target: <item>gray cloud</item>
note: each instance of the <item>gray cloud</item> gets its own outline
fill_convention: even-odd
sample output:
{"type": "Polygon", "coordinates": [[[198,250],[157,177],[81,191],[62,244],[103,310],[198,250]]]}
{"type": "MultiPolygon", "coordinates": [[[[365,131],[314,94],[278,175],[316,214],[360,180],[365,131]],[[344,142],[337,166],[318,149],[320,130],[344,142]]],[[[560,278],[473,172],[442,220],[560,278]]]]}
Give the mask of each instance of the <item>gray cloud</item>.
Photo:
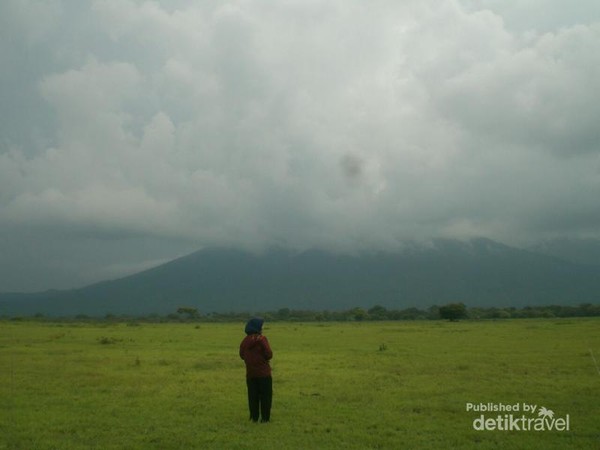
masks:
{"type": "MultiPolygon", "coordinates": [[[[11,232],[11,243],[35,241],[44,261],[80,261],[76,253],[116,242],[128,252],[127,265],[140,267],[206,245],[230,245],[256,249],[270,245],[337,249],[388,248],[408,239],[485,236],[514,244],[550,237],[598,237],[596,209],[600,181],[599,136],[595,120],[599,116],[600,16],[596,2],[579,2],[576,8],[557,2],[458,1],[446,2],[380,2],[376,6],[362,2],[247,2],[51,1],[13,1],[0,5],[2,37],[0,41],[2,113],[0,148],[0,228],[11,232]],[[142,251],[148,242],[164,242],[151,255],[142,251]]],[[[19,257],[21,267],[31,267],[32,281],[11,282],[10,269],[0,282],[0,290],[52,287],[50,280],[35,282],[33,273],[60,273],[56,262],[40,268],[33,250],[19,257]]],[[[74,266],[60,272],[81,284],[124,268],[116,249],[82,275],[74,266]]],[[[3,267],[11,268],[18,247],[4,243],[3,267]]]]}

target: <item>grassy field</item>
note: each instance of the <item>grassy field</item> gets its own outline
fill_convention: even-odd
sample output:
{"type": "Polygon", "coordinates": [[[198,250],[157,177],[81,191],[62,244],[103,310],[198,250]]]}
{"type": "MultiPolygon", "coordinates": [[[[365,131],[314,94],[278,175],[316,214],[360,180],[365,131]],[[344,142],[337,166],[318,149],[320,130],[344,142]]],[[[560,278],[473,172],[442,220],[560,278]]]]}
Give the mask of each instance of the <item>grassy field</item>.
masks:
{"type": "Polygon", "coordinates": [[[243,363],[237,354],[244,324],[86,324],[27,322],[0,322],[0,449],[149,449],[214,448],[218,449],[401,448],[411,449],[462,448],[495,449],[600,449],[600,374],[592,356],[600,363],[600,319],[537,319],[529,320],[438,322],[267,323],[264,331],[273,346],[274,403],[271,424],[255,424],[248,422],[243,363]],[[529,404],[553,410],[556,418],[569,416],[569,431],[474,431],[472,422],[483,414],[492,419],[502,413],[466,411],[466,404],[529,404]]]}

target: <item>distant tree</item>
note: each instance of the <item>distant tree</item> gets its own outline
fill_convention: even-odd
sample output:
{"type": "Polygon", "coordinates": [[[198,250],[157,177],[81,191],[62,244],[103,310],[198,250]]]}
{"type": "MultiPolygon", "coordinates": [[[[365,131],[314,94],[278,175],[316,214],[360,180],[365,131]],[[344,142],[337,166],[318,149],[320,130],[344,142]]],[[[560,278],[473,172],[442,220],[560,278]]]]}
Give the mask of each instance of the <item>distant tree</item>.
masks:
{"type": "Polygon", "coordinates": [[[380,305],[376,305],[367,310],[369,317],[375,320],[384,320],[388,318],[387,316],[388,312],[386,308],[380,305]]]}
{"type": "Polygon", "coordinates": [[[506,309],[499,309],[496,313],[496,314],[495,318],[504,319],[508,319],[512,317],[511,312],[510,310],[505,308],[506,309]]]}
{"type": "Polygon", "coordinates": [[[409,320],[424,319],[427,315],[425,311],[422,311],[414,307],[409,308],[398,311],[397,316],[398,320],[409,320]]]}
{"type": "Polygon", "coordinates": [[[462,303],[450,303],[439,308],[439,314],[442,319],[447,319],[451,321],[457,321],[460,319],[467,317],[467,311],[466,306],[462,303]]]}
{"type": "Polygon", "coordinates": [[[192,307],[179,307],[177,311],[178,314],[186,314],[190,320],[199,318],[199,314],[197,309],[192,307]]]}
{"type": "Polygon", "coordinates": [[[276,320],[276,318],[273,314],[269,312],[265,312],[258,315],[264,318],[263,319],[267,322],[271,322],[276,320]]]}
{"type": "Polygon", "coordinates": [[[439,319],[440,315],[440,307],[436,305],[431,305],[427,310],[427,312],[426,317],[431,320],[439,319]]]}
{"type": "Polygon", "coordinates": [[[276,317],[281,320],[285,320],[289,319],[290,315],[290,309],[288,308],[282,308],[277,311],[276,317]]]}
{"type": "Polygon", "coordinates": [[[355,307],[349,311],[349,315],[355,320],[358,321],[362,321],[366,319],[367,317],[367,313],[364,309],[359,307],[355,307]]]}

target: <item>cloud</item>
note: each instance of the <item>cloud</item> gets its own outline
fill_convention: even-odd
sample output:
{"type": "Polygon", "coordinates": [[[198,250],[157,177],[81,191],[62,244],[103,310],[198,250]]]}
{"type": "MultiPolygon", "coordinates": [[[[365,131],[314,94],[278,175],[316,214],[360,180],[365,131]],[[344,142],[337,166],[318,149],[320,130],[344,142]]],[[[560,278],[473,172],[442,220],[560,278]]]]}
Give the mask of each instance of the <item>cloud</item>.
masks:
{"type": "Polygon", "coordinates": [[[598,151],[597,143],[600,137],[594,118],[600,111],[591,93],[598,89],[600,27],[595,25],[588,27],[581,26],[542,36],[528,46],[498,57],[493,63],[474,64],[466,71],[445,80],[441,95],[438,97],[439,109],[472,132],[506,145],[521,145],[552,151],[564,156],[598,151]]]}
{"type": "MultiPolygon", "coordinates": [[[[0,55],[9,68],[2,77],[3,115],[12,118],[0,126],[5,137],[0,143],[0,226],[16,229],[20,224],[110,239],[125,235],[188,241],[190,249],[206,245],[316,247],[350,250],[396,246],[408,239],[485,236],[513,244],[557,235],[598,237],[596,207],[600,180],[598,146],[600,24],[595,3],[583,3],[560,19],[565,8],[561,2],[544,2],[545,20],[538,15],[540,3],[481,1],[363,3],[359,2],[166,2],[101,0],[88,2],[4,2],[0,13],[10,39],[3,39],[0,55]],[[19,57],[25,49],[34,59],[19,57]]],[[[145,256],[143,261],[166,258],[159,253],[145,256]]]]}
{"type": "Polygon", "coordinates": [[[40,43],[54,32],[64,13],[62,2],[58,0],[7,0],[3,2],[2,9],[3,13],[0,21],[3,31],[13,44],[20,41],[27,43],[40,43]]]}

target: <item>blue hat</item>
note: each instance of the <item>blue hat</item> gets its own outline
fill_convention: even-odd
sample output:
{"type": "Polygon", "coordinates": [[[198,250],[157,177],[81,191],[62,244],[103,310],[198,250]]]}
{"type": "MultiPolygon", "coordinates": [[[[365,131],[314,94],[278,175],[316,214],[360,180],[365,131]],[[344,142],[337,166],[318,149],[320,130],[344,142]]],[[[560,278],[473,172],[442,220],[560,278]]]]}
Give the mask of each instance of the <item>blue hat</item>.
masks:
{"type": "Polygon", "coordinates": [[[254,317],[248,321],[245,327],[245,332],[247,335],[261,333],[263,324],[264,323],[264,319],[258,317],[254,317]]]}

